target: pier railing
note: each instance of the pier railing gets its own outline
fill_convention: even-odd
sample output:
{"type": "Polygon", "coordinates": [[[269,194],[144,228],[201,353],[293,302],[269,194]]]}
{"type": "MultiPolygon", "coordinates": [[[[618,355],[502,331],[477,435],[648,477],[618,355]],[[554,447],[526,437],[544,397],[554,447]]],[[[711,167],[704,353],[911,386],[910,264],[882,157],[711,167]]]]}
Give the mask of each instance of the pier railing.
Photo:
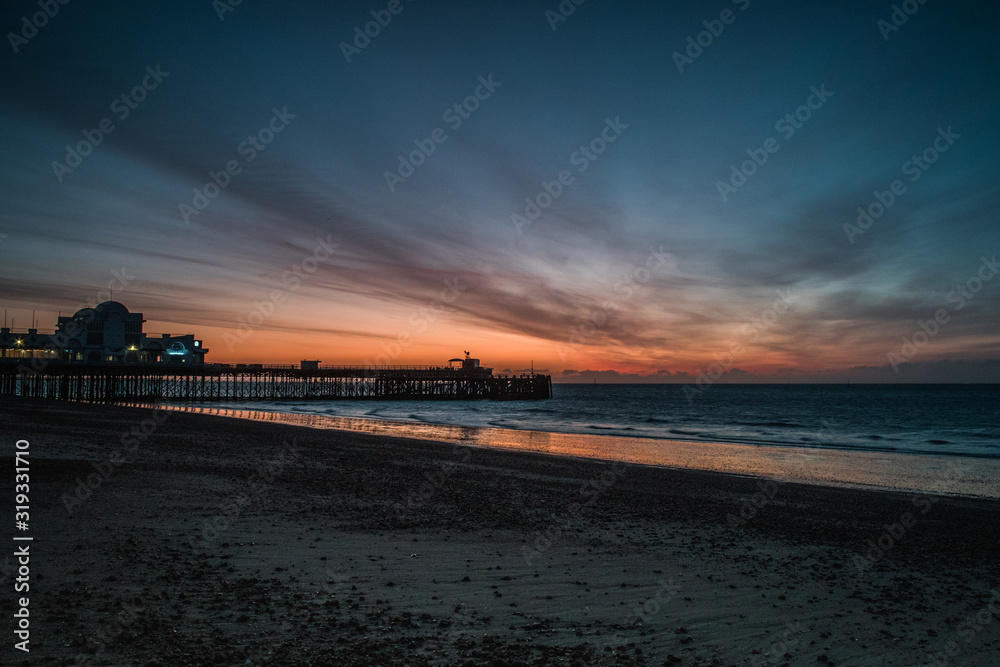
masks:
{"type": "Polygon", "coordinates": [[[488,372],[435,367],[368,367],[330,366],[314,369],[246,364],[192,366],[52,363],[31,365],[0,363],[0,395],[110,402],[157,401],[248,401],[361,399],[376,400],[465,400],[484,399],[507,400],[535,400],[551,398],[551,378],[547,375],[533,374],[513,377],[495,376],[488,372]]]}

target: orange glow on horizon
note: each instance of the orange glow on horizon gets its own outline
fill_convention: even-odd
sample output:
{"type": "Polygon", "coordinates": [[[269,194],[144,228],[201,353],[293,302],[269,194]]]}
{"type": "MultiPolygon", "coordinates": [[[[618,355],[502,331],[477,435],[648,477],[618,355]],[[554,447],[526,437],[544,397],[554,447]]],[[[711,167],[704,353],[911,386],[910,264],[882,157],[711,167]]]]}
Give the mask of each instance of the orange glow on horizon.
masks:
{"type": "MultiPolygon", "coordinates": [[[[619,373],[625,381],[688,382],[702,374],[715,378],[724,372],[737,371],[728,381],[739,381],[739,372],[753,376],[750,381],[794,381],[798,376],[839,374],[844,377],[859,366],[886,367],[886,343],[875,345],[856,339],[826,341],[799,349],[786,343],[795,330],[791,324],[781,332],[786,338],[741,339],[738,326],[708,325],[698,337],[684,338],[676,335],[657,345],[627,346],[601,337],[601,332],[586,341],[553,340],[486,328],[482,323],[443,316],[425,326],[415,326],[410,319],[412,308],[384,308],[367,317],[360,310],[309,308],[305,306],[287,309],[256,327],[240,327],[240,317],[228,326],[198,322],[198,316],[182,322],[146,318],[146,334],[169,333],[176,335],[194,334],[208,350],[206,362],[298,365],[301,360],[319,360],[325,365],[446,365],[449,359],[463,356],[464,349],[496,372],[522,373],[531,368],[564,382],[581,381],[577,373],[588,372],[587,378],[603,372],[611,382],[619,373]]],[[[963,346],[941,339],[937,358],[926,353],[919,361],[962,358],[963,346]]],[[[57,314],[39,311],[35,314],[41,333],[53,329],[57,314]]],[[[19,322],[30,321],[31,311],[13,312],[19,322]]],[[[991,340],[983,338],[983,348],[989,348],[991,340]]]]}

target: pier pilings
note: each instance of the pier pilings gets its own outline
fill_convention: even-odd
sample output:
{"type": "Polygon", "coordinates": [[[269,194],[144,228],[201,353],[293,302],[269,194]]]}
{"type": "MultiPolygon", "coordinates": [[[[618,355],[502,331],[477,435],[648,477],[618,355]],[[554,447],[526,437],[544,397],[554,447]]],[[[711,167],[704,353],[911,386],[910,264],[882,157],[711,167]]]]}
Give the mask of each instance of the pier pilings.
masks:
{"type": "Polygon", "coordinates": [[[255,365],[213,365],[182,367],[157,364],[147,365],[48,363],[40,371],[24,364],[0,363],[0,395],[106,402],[167,401],[252,401],[365,399],[370,400],[535,400],[551,398],[551,376],[536,374],[510,377],[445,368],[338,367],[309,369],[255,365]]]}

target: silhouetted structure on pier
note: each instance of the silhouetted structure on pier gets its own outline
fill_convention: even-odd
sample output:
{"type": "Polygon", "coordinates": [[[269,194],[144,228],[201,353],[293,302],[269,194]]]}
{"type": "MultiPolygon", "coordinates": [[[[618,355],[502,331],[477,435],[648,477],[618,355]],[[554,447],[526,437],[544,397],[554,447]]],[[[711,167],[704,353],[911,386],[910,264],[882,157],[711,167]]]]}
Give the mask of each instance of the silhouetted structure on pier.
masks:
{"type": "Polygon", "coordinates": [[[5,326],[0,329],[0,360],[17,360],[37,366],[52,361],[88,363],[116,363],[202,364],[208,351],[194,335],[149,334],[143,331],[144,318],[142,313],[131,313],[122,303],[107,301],[90,308],[82,308],[72,316],[59,318],[54,333],[40,333],[35,327],[19,332],[5,326]]]}
{"type": "Polygon", "coordinates": [[[300,367],[253,364],[205,364],[206,349],[194,335],[149,337],[143,330],[144,317],[117,302],[109,301],[60,319],[54,334],[40,334],[33,328],[23,333],[0,328],[0,395],[106,402],[189,401],[259,401],[325,399],[533,400],[551,398],[551,377],[533,374],[517,377],[496,376],[466,351],[464,358],[451,359],[448,366],[321,366],[319,360],[302,360],[300,367]]]}

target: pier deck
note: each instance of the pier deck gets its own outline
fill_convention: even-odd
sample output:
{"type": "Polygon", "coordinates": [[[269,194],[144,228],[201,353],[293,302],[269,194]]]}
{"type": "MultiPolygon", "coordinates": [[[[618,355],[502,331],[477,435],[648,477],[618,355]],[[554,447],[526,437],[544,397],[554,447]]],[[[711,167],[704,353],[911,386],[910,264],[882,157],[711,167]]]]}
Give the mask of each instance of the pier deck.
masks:
{"type": "Polygon", "coordinates": [[[0,395],[106,402],[162,401],[251,401],[364,399],[371,400],[469,400],[482,399],[505,400],[535,400],[551,398],[551,376],[538,374],[510,377],[450,368],[429,367],[351,367],[337,366],[303,369],[287,366],[270,366],[246,364],[228,365],[217,364],[187,367],[162,365],[82,364],[49,362],[32,366],[29,359],[18,363],[0,363],[0,395]]]}

